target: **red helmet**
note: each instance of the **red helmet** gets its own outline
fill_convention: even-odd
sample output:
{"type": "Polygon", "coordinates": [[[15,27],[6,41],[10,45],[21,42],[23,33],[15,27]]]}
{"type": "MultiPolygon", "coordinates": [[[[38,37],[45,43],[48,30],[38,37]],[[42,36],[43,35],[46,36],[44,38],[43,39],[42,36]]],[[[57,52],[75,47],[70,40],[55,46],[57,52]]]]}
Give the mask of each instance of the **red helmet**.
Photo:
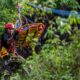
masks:
{"type": "Polygon", "coordinates": [[[5,28],[8,29],[8,28],[12,29],[16,28],[15,27],[13,23],[7,23],[6,25],[5,23],[5,28]]]}

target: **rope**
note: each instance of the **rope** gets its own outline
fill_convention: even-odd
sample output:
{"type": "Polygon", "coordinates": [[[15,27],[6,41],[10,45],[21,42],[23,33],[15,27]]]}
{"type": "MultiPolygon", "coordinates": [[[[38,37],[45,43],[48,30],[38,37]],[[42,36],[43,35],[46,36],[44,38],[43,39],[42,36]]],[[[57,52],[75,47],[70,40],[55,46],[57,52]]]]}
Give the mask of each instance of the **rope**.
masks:
{"type": "MultiPolygon", "coordinates": [[[[19,6],[18,8],[18,16],[17,20],[15,24],[17,30],[21,25],[22,27],[21,19],[20,15],[21,17],[20,8],[19,6]]],[[[26,22],[35,23],[33,21],[26,17],[27,16],[21,15],[25,18],[26,22]]]]}
{"type": "Polygon", "coordinates": [[[32,20],[23,15],[24,19],[25,17],[26,22],[34,23],[32,20]]]}
{"type": "Polygon", "coordinates": [[[21,23],[21,19],[20,15],[21,17],[20,12],[20,7],[18,1],[18,0],[17,1],[17,5],[18,17],[16,23],[15,22],[16,29],[20,27],[19,26],[23,25],[21,23]]]}

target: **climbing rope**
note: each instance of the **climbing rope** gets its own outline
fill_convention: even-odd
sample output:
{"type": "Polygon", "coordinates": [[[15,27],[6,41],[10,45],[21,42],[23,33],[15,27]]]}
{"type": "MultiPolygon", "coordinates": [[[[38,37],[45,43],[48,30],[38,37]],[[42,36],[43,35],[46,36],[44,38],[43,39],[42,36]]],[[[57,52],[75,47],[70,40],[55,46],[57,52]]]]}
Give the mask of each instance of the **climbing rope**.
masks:
{"type": "Polygon", "coordinates": [[[20,6],[18,2],[18,0],[17,1],[17,7],[16,7],[18,12],[17,16],[18,14],[18,17],[15,24],[16,28],[16,29],[20,27],[22,25],[21,22],[21,17],[20,10],[20,6]]]}

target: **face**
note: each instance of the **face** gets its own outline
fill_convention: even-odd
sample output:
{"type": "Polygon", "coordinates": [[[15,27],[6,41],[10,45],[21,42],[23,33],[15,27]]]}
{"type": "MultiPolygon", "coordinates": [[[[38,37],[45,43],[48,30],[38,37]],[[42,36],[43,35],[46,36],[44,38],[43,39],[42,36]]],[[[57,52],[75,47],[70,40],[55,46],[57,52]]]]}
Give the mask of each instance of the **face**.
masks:
{"type": "Polygon", "coordinates": [[[11,34],[12,35],[14,31],[14,29],[7,29],[7,33],[11,34]]]}

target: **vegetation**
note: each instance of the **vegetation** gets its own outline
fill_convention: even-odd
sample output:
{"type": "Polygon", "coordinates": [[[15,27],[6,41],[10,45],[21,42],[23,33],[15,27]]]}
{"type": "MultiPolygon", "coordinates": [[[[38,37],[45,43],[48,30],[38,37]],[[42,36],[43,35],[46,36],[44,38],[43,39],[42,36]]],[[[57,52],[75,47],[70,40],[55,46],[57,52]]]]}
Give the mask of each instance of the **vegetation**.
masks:
{"type": "MultiPolygon", "coordinates": [[[[0,75],[0,80],[5,80],[5,76],[7,79],[8,80],[80,80],[80,29],[80,14],[77,12],[80,11],[80,5],[78,1],[79,0],[21,0],[19,1],[18,1],[21,5],[21,18],[23,14],[24,15],[26,16],[34,22],[42,22],[46,25],[46,29],[43,36],[42,37],[43,42],[42,40],[41,50],[37,52],[39,53],[37,55],[34,49],[33,54],[33,55],[23,61],[21,65],[20,64],[20,69],[19,69],[10,75],[9,76],[7,71],[5,71],[1,74],[0,75]],[[47,8],[52,8],[64,10],[69,10],[70,12],[71,13],[67,16],[62,16],[54,13],[50,10],[44,10],[47,8]],[[36,5],[36,8],[33,8],[29,3],[36,5]],[[43,7],[43,9],[40,8],[41,7],[43,7]],[[39,5],[39,8],[38,7],[39,5]]],[[[16,4],[17,6],[17,1],[12,0],[0,0],[0,27],[4,25],[6,23],[10,21],[11,22],[16,23],[16,18],[18,17],[17,13],[16,4]]],[[[41,44],[38,42],[34,44],[36,45],[41,44]]],[[[31,46],[34,48],[34,47],[32,44],[31,46]]]]}

